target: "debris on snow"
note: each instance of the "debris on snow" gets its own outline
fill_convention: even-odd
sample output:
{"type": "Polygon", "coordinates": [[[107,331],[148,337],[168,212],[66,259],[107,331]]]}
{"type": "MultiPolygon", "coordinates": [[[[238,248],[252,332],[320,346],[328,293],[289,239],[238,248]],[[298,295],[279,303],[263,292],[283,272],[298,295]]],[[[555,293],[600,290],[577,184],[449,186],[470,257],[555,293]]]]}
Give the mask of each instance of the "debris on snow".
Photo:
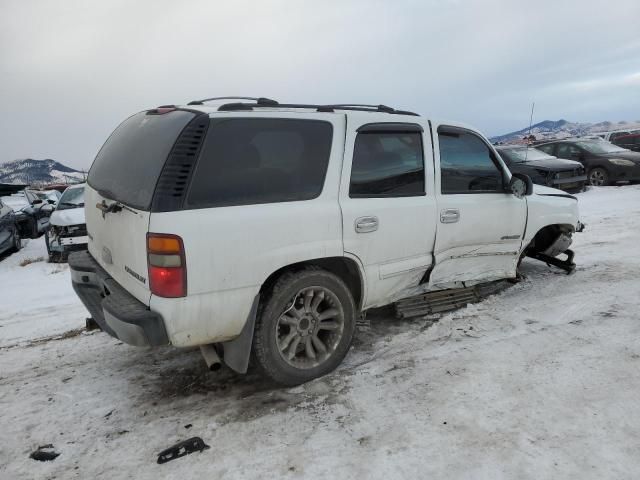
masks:
{"type": "Polygon", "coordinates": [[[162,451],[158,456],[157,463],[162,464],[195,452],[203,452],[201,451],[211,448],[199,437],[193,437],[178,443],[162,451]]]}
{"type": "Polygon", "coordinates": [[[54,450],[53,444],[48,444],[39,447],[33,452],[30,454],[30,458],[34,460],[41,461],[52,461],[56,459],[60,454],[54,450]]]}

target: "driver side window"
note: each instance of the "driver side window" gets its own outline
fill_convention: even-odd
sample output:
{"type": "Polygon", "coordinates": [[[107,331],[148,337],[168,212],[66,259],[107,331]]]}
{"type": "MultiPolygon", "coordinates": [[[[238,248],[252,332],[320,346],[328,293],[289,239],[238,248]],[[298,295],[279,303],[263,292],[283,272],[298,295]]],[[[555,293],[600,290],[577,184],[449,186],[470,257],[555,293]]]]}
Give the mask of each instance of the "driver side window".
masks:
{"type": "Polygon", "coordinates": [[[568,144],[559,144],[557,151],[557,158],[579,158],[581,154],[580,149],[572,145],[568,144]]]}
{"type": "Polygon", "coordinates": [[[456,128],[438,127],[438,134],[440,153],[441,185],[441,194],[495,193],[504,191],[502,171],[497,165],[493,153],[482,139],[473,133],[456,128]]]}

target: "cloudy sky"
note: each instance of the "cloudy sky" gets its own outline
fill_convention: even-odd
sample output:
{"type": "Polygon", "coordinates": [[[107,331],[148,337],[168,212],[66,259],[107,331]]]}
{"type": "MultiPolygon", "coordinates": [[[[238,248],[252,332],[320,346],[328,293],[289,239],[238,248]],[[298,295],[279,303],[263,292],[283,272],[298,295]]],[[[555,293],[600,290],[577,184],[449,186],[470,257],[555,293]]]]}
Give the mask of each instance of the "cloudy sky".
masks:
{"type": "Polygon", "coordinates": [[[535,121],[564,118],[573,121],[640,120],[640,1],[487,0],[481,1],[443,0],[280,0],[229,1],[121,0],[0,0],[0,162],[18,158],[54,158],[76,168],[88,168],[99,147],[116,125],[130,113],[162,104],[179,103],[208,96],[231,95],[265,96],[288,102],[379,103],[417,111],[423,115],[469,122],[491,136],[527,126],[531,101],[536,103],[535,121]]]}

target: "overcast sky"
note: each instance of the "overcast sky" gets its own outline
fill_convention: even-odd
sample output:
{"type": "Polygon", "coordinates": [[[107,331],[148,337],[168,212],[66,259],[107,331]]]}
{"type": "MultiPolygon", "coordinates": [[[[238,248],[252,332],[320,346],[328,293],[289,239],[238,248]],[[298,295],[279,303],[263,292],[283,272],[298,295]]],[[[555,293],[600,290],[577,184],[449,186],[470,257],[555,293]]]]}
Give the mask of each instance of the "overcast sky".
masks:
{"type": "Polygon", "coordinates": [[[573,121],[640,120],[640,0],[592,1],[538,0],[534,2],[507,0],[463,1],[450,0],[386,1],[335,0],[282,1],[68,0],[0,0],[0,162],[24,157],[53,158],[76,168],[88,168],[101,144],[120,121],[133,112],[167,103],[180,103],[209,96],[234,95],[265,96],[288,102],[377,103],[413,110],[423,115],[469,122],[491,136],[527,126],[531,101],[536,103],[534,121],[564,118],[573,121]]]}

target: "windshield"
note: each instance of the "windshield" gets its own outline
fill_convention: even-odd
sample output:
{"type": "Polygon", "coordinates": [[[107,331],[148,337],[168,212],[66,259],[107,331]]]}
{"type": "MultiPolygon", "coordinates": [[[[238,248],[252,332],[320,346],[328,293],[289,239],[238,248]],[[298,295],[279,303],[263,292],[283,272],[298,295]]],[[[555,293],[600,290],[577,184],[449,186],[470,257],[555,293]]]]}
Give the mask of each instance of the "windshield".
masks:
{"type": "Polygon", "coordinates": [[[603,141],[577,141],[576,144],[591,153],[598,154],[604,154],[622,152],[627,152],[628,150],[620,147],[609,142],[603,141]]]}
{"type": "Polygon", "coordinates": [[[84,187],[79,187],[77,188],[70,188],[66,189],[59,200],[57,209],[60,210],[76,208],[84,207],[84,187]]]}
{"type": "Polygon", "coordinates": [[[538,160],[551,158],[550,155],[540,150],[533,148],[528,148],[522,147],[520,148],[511,148],[499,149],[500,154],[504,153],[512,162],[517,163],[522,163],[526,161],[538,160]]]}

